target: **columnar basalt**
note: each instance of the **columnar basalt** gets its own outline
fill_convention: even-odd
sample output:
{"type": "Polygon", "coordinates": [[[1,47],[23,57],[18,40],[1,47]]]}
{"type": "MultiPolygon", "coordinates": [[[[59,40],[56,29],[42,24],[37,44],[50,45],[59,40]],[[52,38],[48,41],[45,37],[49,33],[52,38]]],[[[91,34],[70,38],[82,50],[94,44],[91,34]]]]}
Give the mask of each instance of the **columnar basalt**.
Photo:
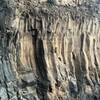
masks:
{"type": "Polygon", "coordinates": [[[93,2],[77,3],[66,5],[57,5],[46,2],[37,3],[34,1],[28,1],[30,0],[24,1],[25,0],[20,1],[16,1],[12,0],[12,2],[0,1],[1,8],[0,13],[0,100],[100,100],[100,61],[99,63],[100,57],[100,31],[99,26],[100,28],[99,9],[99,4],[93,2]]]}

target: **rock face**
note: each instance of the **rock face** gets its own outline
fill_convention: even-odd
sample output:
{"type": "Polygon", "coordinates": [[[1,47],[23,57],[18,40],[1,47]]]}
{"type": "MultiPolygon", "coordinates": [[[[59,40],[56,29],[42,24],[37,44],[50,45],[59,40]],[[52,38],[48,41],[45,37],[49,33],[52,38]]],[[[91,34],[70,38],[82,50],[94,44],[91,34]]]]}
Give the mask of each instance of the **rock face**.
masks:
{"type": "Polygon", "coordinates": [[[0,100],[100,100],[100,41],[100,14],[99,1],[94,0],[90,1],[81,0],[82,2],[77,3],[73,3],[67,4],[70,0],[64,5],[57,5],[40,1],[26,0],[0,0],[0,100]]]}

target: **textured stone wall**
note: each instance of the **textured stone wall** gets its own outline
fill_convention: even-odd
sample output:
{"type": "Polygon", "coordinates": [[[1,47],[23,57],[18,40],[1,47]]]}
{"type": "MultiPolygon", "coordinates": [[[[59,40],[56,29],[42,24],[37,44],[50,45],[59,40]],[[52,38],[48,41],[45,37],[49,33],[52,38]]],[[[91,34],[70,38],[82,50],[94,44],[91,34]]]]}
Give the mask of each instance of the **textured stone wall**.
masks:
{"type": "Polygon", "coordinates": [[[99,20],[100,12],[99,5],[94,2],[89,2],[83,3],[79,5],[76,4],[72,5],[59,6],[48,3],[37,3],[34,1],[15,1],[13,0],[8,2],[7,0],[5,1],[0,1],[0,60],[0,100],[100,100],[100,61],[99,63],[100,57],[100,28],[99,30],[100,24],[100,18],[99,20]]]}

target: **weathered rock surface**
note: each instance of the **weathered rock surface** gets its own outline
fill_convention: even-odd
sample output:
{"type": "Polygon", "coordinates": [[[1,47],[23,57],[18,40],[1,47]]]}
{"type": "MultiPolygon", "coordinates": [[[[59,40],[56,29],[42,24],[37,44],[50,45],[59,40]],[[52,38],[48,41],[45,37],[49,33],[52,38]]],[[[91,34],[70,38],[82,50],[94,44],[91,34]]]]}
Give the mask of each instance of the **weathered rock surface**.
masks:
{"type": "Polygon", "coordinates": [[[25,0],[0,0],[0,100],[100,100],[100,27],[100,15],[99,0],[94,0],[89,1],[81,0],[80,1],[76,0],[75,3],[71,3],[73,0],[66,0],[66,6],[59,3],[60,5],[53,4],[49,2],[45,2],[46,0],[41,1],[25,0]]]}

